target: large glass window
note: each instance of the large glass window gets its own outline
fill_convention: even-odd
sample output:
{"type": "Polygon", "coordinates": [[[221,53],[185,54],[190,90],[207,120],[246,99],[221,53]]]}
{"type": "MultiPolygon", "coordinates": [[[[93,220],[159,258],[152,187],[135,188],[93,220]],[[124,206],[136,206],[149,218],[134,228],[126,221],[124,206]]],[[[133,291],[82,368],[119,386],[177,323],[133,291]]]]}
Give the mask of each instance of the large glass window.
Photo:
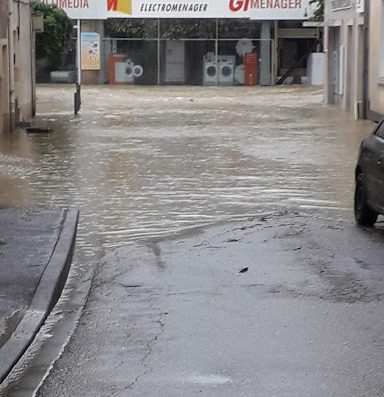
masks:
{"type": "Polygon", "coordinates": [[[104,64],[108,65],[105,75],[105,81],[114,84],[175,84],[198,85],[258,85],[260,70],[264,75],[271,76],[271,68],[272,40],[260,40],[261,23],[244,19],[228,19],[222,20],[210,19],[168,19],[152,20],[138,19],[118,20],[107,20],[105,27],[105,32],[108,37],[104,39],[104,64]],[[141,73],[132,73],[135,66],[135,70],[141,73]],[[260,58],[263,52],[264,59],[260,58]]]}
{"type": "Polygon", "coordinates": [[[216,20],[212,19],[159,19],[160,29],[160,38],[165,39],[194,39],[198,38],[203,39],[214,39],[216,35],[216,20]]]}

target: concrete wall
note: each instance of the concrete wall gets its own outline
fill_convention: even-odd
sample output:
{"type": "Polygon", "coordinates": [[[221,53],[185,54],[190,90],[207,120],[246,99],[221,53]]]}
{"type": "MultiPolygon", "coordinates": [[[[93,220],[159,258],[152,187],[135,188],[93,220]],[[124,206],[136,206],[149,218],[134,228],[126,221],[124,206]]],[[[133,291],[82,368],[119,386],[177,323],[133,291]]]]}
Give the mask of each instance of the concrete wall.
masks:
{"type": "Polygon", "coordinates": [[[4,131],[9,129],[8,123],[9,119],[9,98],[8,93],[9,91],[8,80],[9,82],[8,69],[8,5],[7,1],[0,1],[0,133],[4,131]]]}
{"type": "Polygon", "coordinates": [[[20,2],[13,0],[2,0],[0,7],[0,108],[0,133],[8,132],[13,130],[17,121],[28,121],[33,116],[35,107],[34,82],[34,43],[32,33],[32,26],[29,0],[20,0],[20,2]]]}
{"type": "Polygon", "coordinates": [[[369,33],[369,86],[368,91],[369,111],[375,113],[371,118],[377,118],[384,115],[384,76],[380,76],[380,60],[382,41],[384,40],[382,27],[383,21],[383,14],[384,0],[371,0],[370,4],[369,21],[370,26],[369,33]]]}
{"type": "Polygon", "coordinates": [[[31,14],[29,4],[23,4],[20,8],[20,20],[25,22],[20,24],[19,31],[17,34],[18,25],[18,12],[16,11],[13,15],[13,25],[16,32],[15,36],[14,45],[16,57],[15,58],[15,71],[14,75],[15,85],[15,97],[18,107],[16,111],[21,113],[18,117],[18,121],[23,121],[31,119],[33,115],[33,86],[34,76],[32,44],[32,35],[31,14]]]}

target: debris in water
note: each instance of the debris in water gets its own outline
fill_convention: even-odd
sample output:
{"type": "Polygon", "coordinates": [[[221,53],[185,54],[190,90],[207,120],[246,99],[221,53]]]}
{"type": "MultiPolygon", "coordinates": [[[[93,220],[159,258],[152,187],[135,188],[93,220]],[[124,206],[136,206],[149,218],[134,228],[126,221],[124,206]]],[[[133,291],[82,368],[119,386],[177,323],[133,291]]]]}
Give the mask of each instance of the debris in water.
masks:
{"type": "Polygon", "coordinates": [[[52,128],[38,127],[27,127],[26,130],[27,133],[34,133],[32,134],[39,133],[49,133],[53,132],[53,130],[52,128]]]}

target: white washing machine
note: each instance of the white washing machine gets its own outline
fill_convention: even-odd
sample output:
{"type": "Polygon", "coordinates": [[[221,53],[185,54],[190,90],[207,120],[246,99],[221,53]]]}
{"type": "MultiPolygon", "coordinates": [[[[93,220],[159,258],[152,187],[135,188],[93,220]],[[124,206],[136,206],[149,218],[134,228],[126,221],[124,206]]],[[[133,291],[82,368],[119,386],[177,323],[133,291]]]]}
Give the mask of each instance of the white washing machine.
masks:
{"type": "Polygon", "coordinates": [[[128,84],[133,83],[134,79],[134,63],[130,60],[129,59],[124,62],[116,62],[115,65],[115,82],[118,83],[128,84]]]}
{"type": "Polygon", "coordinates": [[[142,76],[144,74],[144,70],[142,66],[137,64],[138,65],[134,65],[133,70],[133,76],[134,78],[138,78],[142,76]]]}
{"type": "Polygon", "coordinates": [[[236,59],[235,56],[227,55],[229,56],[221,55],[218,57],[219,67],[219,84],[222,85],[233,85],[234,83],[234,77],[235,63],[236,59]]]}
{"type": "Polygon", "coordinates": [[[234,78],[234,80],[235,84],[240,85],[244,85],[245,81],[245,68],[244,64],[240,64],[235,67],[234,78]]]}
{"type": "Polygon", "coordinates": [[[217,81],[217,65],[216,65],[214,53],[209,52],[204,56],[203,61],[203,85],[216,85],[217,81]]]}

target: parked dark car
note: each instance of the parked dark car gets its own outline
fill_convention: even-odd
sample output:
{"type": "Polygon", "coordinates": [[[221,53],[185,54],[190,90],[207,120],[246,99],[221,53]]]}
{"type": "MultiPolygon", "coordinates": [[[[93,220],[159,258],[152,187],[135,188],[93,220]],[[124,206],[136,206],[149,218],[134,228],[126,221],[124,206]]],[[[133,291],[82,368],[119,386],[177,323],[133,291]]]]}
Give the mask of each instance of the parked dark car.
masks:
{"type": "Polygon", "coordinates": [[[377,220],[378,214],[384,214],[384,118],[369,136],[363,140],[360,147],[358,160],[355,173],[356,186],[354,203],[355,217],[358,224],[364,226],[372,226],[377,220]]]}

